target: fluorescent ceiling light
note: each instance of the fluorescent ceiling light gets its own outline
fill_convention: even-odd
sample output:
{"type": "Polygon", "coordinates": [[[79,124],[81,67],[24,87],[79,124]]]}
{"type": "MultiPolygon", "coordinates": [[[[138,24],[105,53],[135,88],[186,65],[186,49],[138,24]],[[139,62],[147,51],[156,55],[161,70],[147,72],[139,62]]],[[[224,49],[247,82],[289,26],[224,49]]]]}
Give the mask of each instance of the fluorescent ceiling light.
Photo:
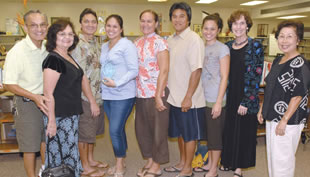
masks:
{"type": "Polygon", "coordinates": [[[147,0],[150,2],[166,2],[168,0],[147,0]]]}
{"type": "Polygon", "coordinates": [[[293,15],[291,16],[287,16],[277,17],[277,19],[289,19],[302,18],[306,17],[308,16],[298,15],[293,15]]]}
{"type": "Polygon", "coordinates": [[[148,2],[166,2],[168,0],[148,0],[148,2]]]}
{"type": "Polygon", "coordinates": [[[195,3],[204,4],[208,4],[218,1],[216,0],[198,0],[200,1],[196,1],[195,3]]]}
{"type": "Polygon", "coordinates": [[[270,1],[248,1],[250,2],[243,3],[239,5],[248,6],[252,6],[261,4],[269,2],[270,1]]]}

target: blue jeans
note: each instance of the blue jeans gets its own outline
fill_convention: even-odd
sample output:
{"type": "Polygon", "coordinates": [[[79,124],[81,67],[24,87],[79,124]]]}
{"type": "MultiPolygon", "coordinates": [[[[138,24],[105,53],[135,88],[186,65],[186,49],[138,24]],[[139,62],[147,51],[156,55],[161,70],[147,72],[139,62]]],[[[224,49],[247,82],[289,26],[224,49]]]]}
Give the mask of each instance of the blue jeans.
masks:
{"type": "Polygon", "coordinates": [[[126,156],[127,145],[127,141],[125,131],[125,125],[128,118],[132,110],[135,100],[135,98],[129,98],[131,99],[119,100],[104,100],[103,104],[105,112],[109,121],[109,130],[112,143],[115,156],[120,158],[126,156]]]}

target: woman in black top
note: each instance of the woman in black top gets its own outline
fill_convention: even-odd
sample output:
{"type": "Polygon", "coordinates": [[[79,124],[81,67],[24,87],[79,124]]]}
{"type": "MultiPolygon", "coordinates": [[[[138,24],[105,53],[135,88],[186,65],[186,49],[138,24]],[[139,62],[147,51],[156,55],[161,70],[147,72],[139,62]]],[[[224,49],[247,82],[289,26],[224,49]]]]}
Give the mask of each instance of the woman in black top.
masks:
{"type": "Polygon", "coordinates": [[[264,102],[257,116],[259,122],[263,124],[263,119],[266,119],[266,136],[267,156],[269,177],[294,177],[295,161],[295,155],[298,145],[301,133],[308,117],[307,113],[308,93],[310,82],[310,77],[309,62],[298,52],[297,47],[299,43],[303,38],[303,23],[289,20],[281,22],[278,26],[278,29],[275,36],[278,42],[278,47],[284,54],[284,56],[277,57],[273,62],[271,70],[265,80],[266,82],[266,87],[264,93],[264,102]]]}
{"type": "Polygon", "coordinates": [[[78,126],[79,116],[83,111],[81,101],[81,90],[90,101],[92,114],[96,117],[99,113],[99,108],[92,95],[87,77],[83,73],[83,71],[80,67],[70,55],[69,52],[74,49],[78,42],[78,38],[74,31],[74,27],[70,21],[59,20],[50,27],[48,31],[46,48],[50,53],[43,62],[44,86],[44,95],[50,100],[46,103],[48,108],[48,114],[44,116],[44,126],[46,130],[46,135],[50,138],[55,137],[49,141],[49,154],[46,154],[45,166],[47,165],[47,161],[49,158],[49,167],[59,166],[61,162],[59,147],[56,139],[59,138],[65,163],[71,166],[75,169],[75,175],[76,177],[80,176],[82,169],[78,148],[78,126]],[[57,134],[58,136],[54,137],[57,134]]]}

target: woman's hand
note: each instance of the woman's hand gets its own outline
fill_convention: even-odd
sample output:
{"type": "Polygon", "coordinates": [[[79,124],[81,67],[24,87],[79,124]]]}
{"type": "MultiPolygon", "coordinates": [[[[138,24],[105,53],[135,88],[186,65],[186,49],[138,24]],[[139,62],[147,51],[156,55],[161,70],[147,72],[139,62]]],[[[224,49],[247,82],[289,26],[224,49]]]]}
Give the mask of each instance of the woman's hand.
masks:
{"type": "Polygon", "coordinates": [[[286,126],[287,124],[287,119],[286,121],[283,117],[278,124],[275,131],[276,135],[283,136],[285,135],[286,126]]]}
{"type": "Polygon", "coordinates": [[[56,122],[54,121],[50,121],[49,119],[46,132],[46,137],[47,135],[50,139],[51,138],[56,135],[57,129],[56,122]]]}
{"type": "Polygon", "coordinates": [[[96,102],[92,103],[90,103],[90,107],[91,111],[93,117],[95,117],[99,116],[100,112],[100,109],[96,102]]]}
{"type": "Polygon", "coordinates": [[[159,111],[163,111],[167,109],[167,108],[163,103],[162,99],[159,95],[158,97],[155,97],[156,109],[159,111]]]}
{"type": "Polygon", "coordinates": [[[263,124],[264,119],[262,115],[262,110],[260,109],[257,115],[258,122],[261,124],[263,124]]]}
{"type": "Polygon", "coordinates": [[[103,84],[109,87],[116,87],[116,85],[114,81],[112,79],[108,78],[103,78],[103,84]]]}
{"type": "Polygon", "coordinates": [[[247,114],[247,112],[248,108],[241,105],[240,105],[237,112],[238,114],[243,116],[247,114]]]}
{"type": "Polygon", "coordinates": [[[220,103],[216,102],[212,108],[212,113],[211,111],[212,119],[215,119],[219,117],[221,113],[222,107],[220,103]]]}

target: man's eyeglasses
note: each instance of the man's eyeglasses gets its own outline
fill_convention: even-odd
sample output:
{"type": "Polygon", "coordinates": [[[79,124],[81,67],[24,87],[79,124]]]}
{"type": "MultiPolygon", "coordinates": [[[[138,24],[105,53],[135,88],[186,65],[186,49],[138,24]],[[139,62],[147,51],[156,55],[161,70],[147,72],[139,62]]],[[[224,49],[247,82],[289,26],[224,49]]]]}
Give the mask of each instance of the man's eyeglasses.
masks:
{"type": "Polygon", "coordinates": [[[31,29],[38,29],[39,27],[43,29],[46,29],[48,25],[49,24],[43,23],[41,24],[31,24],[27,25],[29,24],[26,25],[31,29]]]}

